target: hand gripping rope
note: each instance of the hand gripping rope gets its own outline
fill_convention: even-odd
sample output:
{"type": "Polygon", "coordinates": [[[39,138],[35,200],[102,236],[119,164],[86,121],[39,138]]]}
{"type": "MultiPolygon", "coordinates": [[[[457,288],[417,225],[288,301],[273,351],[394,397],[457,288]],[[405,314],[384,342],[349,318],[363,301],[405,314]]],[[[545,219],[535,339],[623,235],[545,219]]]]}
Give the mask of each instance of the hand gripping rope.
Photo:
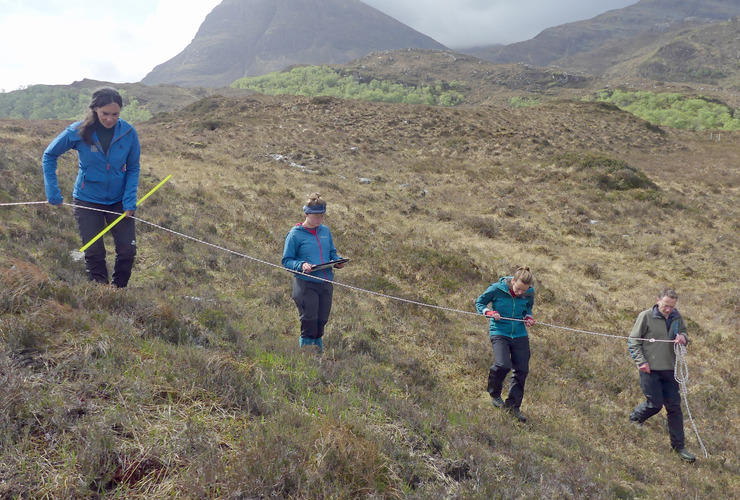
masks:
{"type": "MultiPolygon", "coordinates": [[[[689,377],[688,368],[685,357],[687,351],[685,346],[679,345],[672,340],[650,339],[641,339],[577,329],[541,322],[535,324],[575,333],[624,340],[674,343],[674,350],[676,354],[675,377],[681,388],[688,416],[706,458],[708,454],[699,434],[689,408],[687,396],[687,385],[689,377]]],[[[282,266],[259,259],[173,230],[134,216],[132,219],[170,233],[219,250],[297,275],[309,275],[303,272],[287,269],[282,266]]],[[[397,297],[314,276],[310,276],[314,279],[368,294],[413,305],[472,316],[485,316],[476,312],[460,310],[397,297]]],[[[0,203],[0,207],[9,206],[44,204],[48,204],[47,200],[38,202],[0,203]]],[[[63,205],[119,215],[118,213],[94,208],[77,206],[63,202],[63,205]]],[[[501,317],[505,320],[523,322],[523,319],[501,317]]],[[[153,190],[149,194],[162,185],[169,177],[153,190]]]]}

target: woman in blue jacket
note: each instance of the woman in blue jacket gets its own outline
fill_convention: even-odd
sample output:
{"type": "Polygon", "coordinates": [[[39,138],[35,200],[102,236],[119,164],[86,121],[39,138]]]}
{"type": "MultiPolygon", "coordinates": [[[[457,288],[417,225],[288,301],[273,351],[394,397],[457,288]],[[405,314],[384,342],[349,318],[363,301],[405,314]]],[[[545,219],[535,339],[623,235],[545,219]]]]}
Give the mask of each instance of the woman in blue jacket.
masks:
{"type": "MultiPolygon", "coordinates": [[[[113,88],[101,88],[93,93],[86,118],[67,127],[45,150],[42,161],[47,200],[53,205],[61,204],[63,199],[57,180],[57,161],[59,156],[73,148],[78,154],[78,173],[73,192],[74,214],[80,236],[84,245],[99,233],[123,212],[127,217],[111,229],[115,244],[116,255],[111,285],[118,287],[127,287],[136,253],[135,228],[133,216],[136,207],[140,165],[140,146],[138,136],[134,127],[119,118],[123,104],[120,94],[113,88]]],[[[90,280],[105,284],[109,283],[105,248],[102,238],[85,250],[86,271],[90,280]]]]}
{"type": "Polygon", "coordinates": [[[498,282],[491,285],[475,302],[477,311],[490,318],[489,329],[490,340],[494,351],[495,361],[489,371],[487,390],[491,396],[493,405],[511,412],[519,421],[525,422],[526,418],[521,412],[520,408],[523,398],[525,382],[528,372],[530,352],[527,328],[535,324],[532,314],[534,299],[533,276],[528,267],[520,267],[513,276],[500,278],[498,282]],[[505,402],[501,397],[503,382],[510,370],[513,370],[509,392],[505,402]]]}
{"type": "MultiPolygon", "coordinates": [[[[312,270],[313,266],[339,259],[329,228],[322,224],[326,209],[326,202],[318,192],[310,195],[304,207],[305,220],[292,228],[286,236],[282,261],[285,268],[296,272],[292,292],[293,299],[298,309],[301,325],[300,346],[317,345],[323,352],[323,343],[322,339],[332,306],[333,284],[324,280],[332,281],[334,277],[331,267],[319,270],[312,270]]],[[[340,268],[345,267],[343,262],[333,267],[340,268]]]]}

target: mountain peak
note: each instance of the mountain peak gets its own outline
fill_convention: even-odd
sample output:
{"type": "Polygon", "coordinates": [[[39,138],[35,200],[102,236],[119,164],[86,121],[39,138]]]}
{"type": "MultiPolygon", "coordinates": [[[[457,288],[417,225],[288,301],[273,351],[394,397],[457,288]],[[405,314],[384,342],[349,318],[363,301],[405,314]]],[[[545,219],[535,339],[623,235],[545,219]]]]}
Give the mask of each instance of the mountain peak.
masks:
{"type": "Polygon", "coordinates": [[[189,86],[223,87],[242,77],[259,75],[281,70],[295,64],[342,64],[375,51],[407,48],[446,49],[443,45],[358,0],[224,0],[205,19],[191,43],[178,55],[153,69],[141,82],[149,85],[166,83],[189,86]]]}

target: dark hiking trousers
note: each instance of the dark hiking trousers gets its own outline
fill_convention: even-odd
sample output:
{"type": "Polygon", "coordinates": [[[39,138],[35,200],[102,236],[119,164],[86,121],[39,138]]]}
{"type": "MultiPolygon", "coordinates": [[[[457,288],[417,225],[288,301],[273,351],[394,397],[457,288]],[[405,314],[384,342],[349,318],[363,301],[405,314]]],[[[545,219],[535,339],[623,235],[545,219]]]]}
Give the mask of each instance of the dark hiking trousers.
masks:
{"type": "Polygon", "coordinates": [[[667,415],[667,421],[672,449],[679,449],[684,447],[685,441],[679,384],[675,379],[673,370],[654,370],[649,373],[640,372],[640,386],[647,400],[636,407],[629,416],[630,420],[641,423],[660,412],[661,408],[665,407],[667,415]]]}
{"type": "Polygon", "coordinates": [[[312,282],[295,277],[293,285],[292,296],[298,310],[301,323],[301,337],[313,339],[323,338],[324,328],[328,321],[332,305],[333,291],[333,284],[326,282],[312,282]]]}
{"type": "Polygon", "coordinates": [[[523,400],[525,382],[528,374],[530,356],[529,337],[512,338],[500,335],[494,335],[489,338],[493,348],[495,360],[489,371],[488,384],[487,390],[492,397],[500,397],[503,383],[508,373],[513,370],[508,396],[505,402],[505,407],[519,409],[523,400]]]}
{"type": "MultiPolygon", "coordinates": [[[[130,278],[136,252],[135,225],[134,219],[128,217],[123,219],[110,230],[114,240],[116,254],[112,280],[112,285],[119,287],[126,287],[130,278]]],[[[74,215],[83,246],[86,244],[123,213],[122,203],[107,205],[88,202],[75,199],[74,215]],[[79,207],[94,208],[99,210],[92,210],[79,207]]],[[[107,284],[109,283],[108,271],[106,263],[106,251],[102,237],[85,250],[85,260],[88,277],[91,281],[107,284]]]]}

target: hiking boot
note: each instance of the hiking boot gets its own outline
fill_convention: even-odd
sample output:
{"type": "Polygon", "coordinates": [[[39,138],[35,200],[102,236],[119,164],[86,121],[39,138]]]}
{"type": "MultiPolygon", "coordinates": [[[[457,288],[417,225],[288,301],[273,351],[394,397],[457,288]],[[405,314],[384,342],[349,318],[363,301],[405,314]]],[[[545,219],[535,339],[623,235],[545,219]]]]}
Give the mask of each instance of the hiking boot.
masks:
{"type": "Polygon", "coordinates": [[[684,447],[680,447],[682,448],[677,448],[673,450],[678,454],[681,459],[682,460],[691,463],[695,462],[696,458],[695,456],[684,447]]]}
{"type": "Polygon", "coordinates": [[[312,346],[316,346],[319,352],[323,352],[323,343],[322,338],[313,338],[299,337],[299,346],[301,347],[312,346]]]}
{"type": "Polygon", "coordinates": [[[494,407],[501,408],[504,406],[504,402],[502,398],[499,396],[491,396],[491,401],[494,407]]]}
{"type": "Polygon", "coordinates": [[[304,354],[321,355],[323,351],[323,346],[320,338],[316,339],[300,337],[299,340],[299,344],[300,352],[304,354]]]}
{"type": "Polygon", "coordinates": [[[527,419],[525,415],[517,408],[508,407],[506,410],[507,411],[515,417],[519,422],[524,423],[528,420],[527,419]]]}
{"type": "Polygon", "coordinates": [[[306,345],[301,347],[300,346],[300,350],[301,354],[315,356],[322,356],[322,352],[317,345],[306,345]]]}
{"type": "Polygon", "coordinates": [[[629,420],[630,425],[632,425],[640,428],[643,427],[644,422],[630,417],[629,420]]]}

